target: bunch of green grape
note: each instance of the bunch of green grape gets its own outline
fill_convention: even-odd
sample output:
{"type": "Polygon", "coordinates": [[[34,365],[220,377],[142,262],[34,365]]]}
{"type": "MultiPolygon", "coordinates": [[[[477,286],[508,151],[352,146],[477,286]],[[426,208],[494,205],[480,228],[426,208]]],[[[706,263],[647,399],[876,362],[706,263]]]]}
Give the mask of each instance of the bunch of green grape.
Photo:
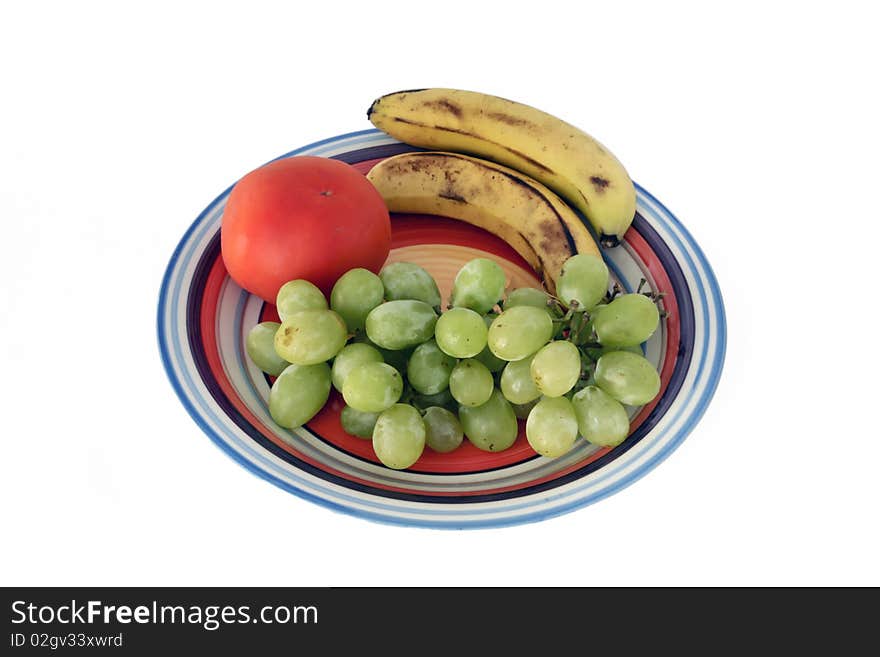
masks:
{"type": "Polygon", "coordinates": [[[262,322],[249,331],[245,345],[250,358],[263,371],[276,377],[269,394],[269,412],[277,424],[292,429],[309,421],[326,403],[333,387],[346,401],[340,419],[345,432],[371,441],[377,458],[389,468],[404,469],[414,465],[426,447],[441,453],[454,451],[466,439],[481,450],[496,452],[510,448],[519,433],[518,419],[524,420],[528,442],[538,454],[557,458],[570,450],[579,436],[599,446],[617,446],[630,434],[628,407],[650,403],[660,390],[660,377],[639,346],[655,332],[660,322],[659,295],[609,291],[609,272],[601,257],[582,254],[569,258],[560,274],[555,297],[533,287],[513,289],[505,296],[505,275],[498,263],[481,257],[466,263],[457,274],[445,312],[437,283],[425,269],[413,263],[397,262],[386,265],[378,275],[364,269],[351,269],[334,284],[329,300],[308,280],[292,280],[280,289],[275,303],[282,323],[262,322]]]}

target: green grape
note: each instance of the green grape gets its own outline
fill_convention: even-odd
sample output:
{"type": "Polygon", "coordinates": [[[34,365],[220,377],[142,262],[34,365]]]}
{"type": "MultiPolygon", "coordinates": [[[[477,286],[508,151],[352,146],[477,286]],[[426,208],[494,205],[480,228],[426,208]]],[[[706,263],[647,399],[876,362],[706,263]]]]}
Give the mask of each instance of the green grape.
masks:
{"type": "Polygon", "coordinates": [[[457,307],[444,312],[437,321],[435,329],[435,338],[440,349],[447,354],[456,358],[471,358],[480,353],[487,345],[487,333],[488,329],[481,315],[467,308],[457,307]]]}
{"type": "Polygon", "coordinates": [[[577,392],[572,399],[580,433],[588,442],[601,446],[610,447],[618,445],[624,441],[628,435],[630,427],[628,415],[622,404],[596,386],[588,386],[577,392]]]}
{"type": "Polygon", "coordinates": [[[290,363],[282,358],[276,353],[274,345],[274,338],[280,324],[276,322],[263,322],[254,326],[248,333],[245,343],[246,351],[249,357],[260,370],[270,375],[275,376],[279,375],[290,363]]]}
{"type": "Polygon", "coordinates": [[[355,342],[345,346],[334,358],[331,371],[333,387],[340,392],[342,392],[344,382],[350,372],[356,367],[364,363],[371,362],[384,362],[382,354],[376,348],[364,343],[359,343],[355,342]]]}
{"type": "Polygon", "coordinates": [[[314,365],[302,365],[290,364],[277,378],[270,389],[269,400],[269,412],[274,421],[281,426],[290,429],[296,428],[307,422],[318,413],[327,401],[331,385],[330,367],[322,362],[314,365]]]}
{"type": "Polygon", "coordinates": [[[550,340],[553,333],[553,324],[548,313],[532,306],[516,306],[503,312],[494,319],[488,331],[488,345],[495,356],[508,361],[520,360],[534,353],[550,340]]]}
{"type": "Polygon", "coordinates": [[[421,455],[424,449],[426,438],[426,432],[425,425],[419,412],[411,406],[406,404],[394,404],[378,416],[372,435],[373,448],[376,455],[383,464],[392,469],[406,469],[415,463],[421,455]]]}
{"type": "Polygon", "coordinates": [[[557,283],[557,295],[564,305],[568,306],[572,300],[578,301],[578,309],[587,310],[592,308],[602,300],[607,292],[609,281],[609,273],[606,265],[600,256],[585,254],[578,254],[568,259],[564,264],[557,283]]]}
{"type": "Polygon", "coordinates": [[[504,398],[500,391],[495,389],[487,402],[479,406],[460,406],[459,411],[459,418],[465,435],[475,447],[485,451],[496,452],[509,448],[516,440],[519,428],[514,410],[510,403],[504,398]]]}
{"type": "Polygon", "coordinates": [[[633,293],[619,296],[612,300],[592,322],[599,342],[605,347],[625,347],[639,345],[652,336],[659,324],[659,312],[655,303],[645,295],[633,293]]]}
{"type": "MultiPolygon", "coordinates": [[[[552,320],[562,317],[555,307],[548,304],[548,302],[552,297],[544,291],[536,288],[516,288],[509,293],[503,305],[504,310],[518,306],[530,306],[538,308],[543,308],[548,313],[552,320]]],[[[559,322],[554,324],[554,329],[553,338],[560,337],[565,327],[565,323],[559,322]]]]}
{"type": "Polygon", "coordinates": [[[562,456],[571,449],[578,435],[578,423],[572,402],[565,397],[545,397],[538,402],[531,411],[526,422],[526,434],[528,442],[535,451],[543,456],[551,458],[562,456]]]}
{"type": "Polygon", "coordinates": [[[378,417],[380,413],[371,413],[359,411],[350,406],[345,405],[340,414],[340,421],[343,428],[348,434],[358,437],[367,439],[372,437],[372,433],[378,417]]]}
{"type": "Polygon", "coordinates": [[[545,291],[535,288],[524,287],[511,290],[503,303],[504,310],[518,306],[529,306],[551,310],[548,303],[551,298],[545,291]]]}
{"type": "Polygon", "coordinates": [[[542,393],[535,384],[530,369],[534,355],[521,360],[509,362],[502,372],[500,380],[500,388],[505,398],[513,404],[525,404],[539,398],[542,393]]]}
{"type": "Polygon", "coordinates": [[[636,406],[648,403],[658,394],[660,387],[660,378],[654,366],[643,356],[626,351],[614,351],[602,355],[597,362],[595,373],[595,382],[602,390],[621,403],[636,406]]]}
{"type": "Polygon", "coordinates": [[[366,333],[371,341],[383,349],[399,350],[418,345],[433,337],[437,316],[431,306],[424,302],[415,300],[394,300],[382,304],[371,311],[366,318],[366,333]]]}
{"type": "Polygon", "coordinates": [[[443,352],[434,340],[429,340],[416,348],[411,355],[406,368],[408,381],[415,391],[422,394],[435,394],[447,388],[449,383],[449,376],[456,364],[456,360],[443,352]]]}
{"type": "Polygon", "coordinates": [[[441,453],[448,453],[459,447],[463,440],[463,431],[460,423],[456,415],[445,408],[433,406],[426,409],[422,417],[426,431],[426,444],[435,451],[441,453]]]}
{"type": "Polygon", "coordinates": [[[534,407],[540,400],[540,397],[524,404],[512,404],[513,409],[515,414],[517,418],[523,420],[527,419],[529,414],[534,407]]]}
{"type": "Polygon", "coordinates": [[[451,411],[457,411],[458,407],[458,403],[453,398],[448,388],[437,393],[429,395],[417,394],[413,395],[410,403],[420,410],[424,410],[433,406],[439,406],[451,411]]]}
{"type": "Polygon", "coordinates": [[[490,372],[496,373],[502,371],[508,362],[494,355],[488,345],[488,328],[497,315],[493,314],[488,314],[483,316],[484,323],[487,328],[487,343],[480,353],[473,357],[482,363],[488,368],[490,372]]]}
{"type": "Polygon", "coordinates": [[[328,309],[327,301],[320,289],[307,280],[297,279],[285,283],[279,290],[276,297],[276,309],[281,320],[285,320],[296,312],[303,310],[324,310],[328,309]]]}
{"type": "Polygon", "coordinates": [[[460,269],[455,278],[450,300],[452,306],[469,308],[481,314],[488,313],[502,298],[506,283],[504,271],[496,262],[485,258],[477,258],[468,262],[460,269]]]}
{"type": "Polygon", "coordinates": [[[385,363],[368,362],[359,365],[350,371],[344,381],[342,392],[345,403],[359,411],[375,413],[381,412],[393,405],[400,399],[403,391],[403,379],[400,373],[393,367],[385,363]]]}
{"type": "Polygon", "coordinates": [[[332,310],[303,310],[293,314],[283,322],[274,337],[274,347],[279,356],[292,363],[303,365],[311,365],[331,359],[344,347],[347,339],[347,329],[342,318],[332,310]]]}
{"type": "Polygon", "coordinates": [[[481,363],[474,359],[466,359],[459,362],[453,369],[449,378],[449,389],[454,399],[464,406],[479,406],[489,400],[494,388],[494,380],[490,371],[481,363]]]}
{"type": "MultiPolygon", "coordinates": [[[[644,351],[641,344],[620,347],[610,346],[601,346],[587,349],[586,352],[589,357],[596,362],[600,356],[613,351],[628,351],[640,355],[644,355],[644,351]]],[[[588,324],[590,327],[588,335],[593,342],[598,341],[592,329],[592,319],[588,324]]],[[[593,309],[590,314],[595,319],[597,309],[607,307],[603,305],[600,305],[593,309]]]]}
{"type": "Polygon", "coordinates": [[[581,359],[580,352],[574,344],[568,341],[561,340],[549,343],[536,353],[530,364],[530,372],[536,386],[545,397],[560,397],[572,389],[579,379],[581,372],[581,359]]]}
{"type": "Polygon", "coordinates": [[[366,269],[356,268],[348,271],[338,279],[332,289],[330,297],[330,308],[338,313],[344,320],[350,332],[363,332],[365,320],[370,311],[383,302],[385,292],[382,282],[378,276],[366,269]]]}
{"type": "Polygon", "coordinates": [[[441,303],[441,296],[437,284],[431,275],[423,268],[417,264],[405,262],[394,262],[384,266],[378,275],[384,285],[387,300],[417,300],[426,303],[433,308],[439,307],[441,303]]]}

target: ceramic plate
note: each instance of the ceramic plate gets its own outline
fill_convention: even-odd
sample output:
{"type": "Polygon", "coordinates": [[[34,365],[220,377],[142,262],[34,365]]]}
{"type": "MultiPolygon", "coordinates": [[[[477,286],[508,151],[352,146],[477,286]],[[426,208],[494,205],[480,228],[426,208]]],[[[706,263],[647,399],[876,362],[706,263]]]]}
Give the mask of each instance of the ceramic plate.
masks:
{"type": "MultiPolygon", "coordinates": [[[[650,289],[665,293],[663,304],[668,316],[643,350],[661,374],[661,392],[651,404],[632,411],[632,432],[618,448],[599,448],[579,439],[569,454],[557,459],[540,458],[527,444],[523,429],[513,448],[496,454],[482,452],[466,443],[450,455],[427,451],[411,469],[396,472],[379,464],[368,441],[346,435],[338,422],[342,403],[334,390],[326,407],[303,428],[290,432],[275,425],[268,413],[269,379],[249,362],[243,348],[246,333],[257,322],[276,317],[274,308],[240,289],[227,275],[220,254],[220,224],[229,189],[213,201],[184,234],[170,261],[162,283],[158,313],[158,330],[161,355],[173,388],[196,423],[225,452],[244,467],[285,490],[330,508],[375,521],[438,528],[486,528],[541,520],[586,506],[626,487],[654,468],[684,440],[703,414],[713,394],[722,369],[725,347],[725,317],[720,291],[709,264],[688,232],[657,199],[637,185],[638,213],[621,246],[603,252],[614,279],[626,290],[633,290],[644,277],[650,289]]],[[[490,256],[503,266],[512,287],[539,284],[529,266],[505,243],[478,228],[445,218],[414,215],[393,215],[391,260],[418,262],[434,275],[446,299],[458,267],[476,256],[490,256]]],[[[413,149],[373,129],[323,140],[281,156],[316,155],[340,159],[365,172],[383,158],[413,149]]]]}

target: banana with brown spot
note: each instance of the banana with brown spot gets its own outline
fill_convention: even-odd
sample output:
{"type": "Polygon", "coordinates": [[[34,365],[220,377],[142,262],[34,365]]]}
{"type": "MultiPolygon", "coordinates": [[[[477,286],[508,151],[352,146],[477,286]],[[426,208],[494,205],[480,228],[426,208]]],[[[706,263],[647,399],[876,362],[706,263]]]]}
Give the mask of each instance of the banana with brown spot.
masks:
{"type": "Polygon", "coordinates": [[[432,88],[397,92],[383,96],[373,102],[366,115],[374,125],[400,141],[423,148],[472,154],[503,164],[532,177],[555,191],[583,214],[593,226],[603,246],[614,246],[620,241],[633,220],[636,206],[636,192],[627,171],[614,155],[594,138],[578,128],[531,106],[482,93],[453,89],[432,88]]]}
{"type": "Polygon", "coordinates": [[[556,283],[565,260],[577,253],[599,254],[599,249],[580,217],[551,190],[528,176],[497,163],[457,153],[429,151],[406,153],[390,157],[374,166],[366,175],[383,197],[390,211],[440,215],[464,221],[493,233],[506,242],[528,262],[543,281],[548,292],[555,293],[556,283]]]}

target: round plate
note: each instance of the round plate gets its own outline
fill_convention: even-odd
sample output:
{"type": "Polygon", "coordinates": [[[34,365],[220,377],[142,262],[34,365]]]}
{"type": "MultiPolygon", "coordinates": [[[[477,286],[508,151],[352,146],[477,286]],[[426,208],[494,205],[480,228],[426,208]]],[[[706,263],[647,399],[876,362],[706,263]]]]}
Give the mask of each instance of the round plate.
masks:
{"type": "MultiPolygon", "coordinates": [[[[522,434],[511,449],[495,454],[483,452],[466,443],[452,454],[437,454],[428,449],[412,468],[399,472],[381,466],[373,454],[370,441],[347,436],[339,424],[340,399],[333,392],[327,406],[307,425],[291,432],[276,425],[269,416],[267,403],[271,380],[250,363],[243,350],[244,338],[254,323],[274,317],[274,308],[242,290],[227,276],[220,253],[220,226],[229,188],[209,205],[186,232],[172,256],[162,283],[158,312],[158,336],[162,359],[174,389],[195,421],[219,447],[247,469],[290,492],[333,509],[376,521],[439,528],[480,528],[536,521],[577,509],[619,491],[651,470],[681,443],[701,417],[714,392],[723,365],[726,331],[723,305],[717,282],[702,252],[687,231],[660,202],[639,186],[637,215],[621,246],[603,252],[613,277],[625,290],[634,290],[644,277],[648,289],[664,293],[662,304],[668,315],[655,335],[644,346],[645,355],[661,371],[662,391],[650,405],[632,410],[632,434],[618,448],[599,448],[580,439],[567,455],[549,460],[532,451],[522,434]]],[[[393,215],[391,260],[417,261],[435,276],[446,299],[457,268],[473,257],[488,255],[504,267],[511,286],[539,285],[529,267],[508,245],[483,230],[450,219],[421,215],[393,215]]],[[[414,149],[372,129],[323,140],[281,156],[316,155],[340,159],[366,172],[377,160],[414,149]]]]}

